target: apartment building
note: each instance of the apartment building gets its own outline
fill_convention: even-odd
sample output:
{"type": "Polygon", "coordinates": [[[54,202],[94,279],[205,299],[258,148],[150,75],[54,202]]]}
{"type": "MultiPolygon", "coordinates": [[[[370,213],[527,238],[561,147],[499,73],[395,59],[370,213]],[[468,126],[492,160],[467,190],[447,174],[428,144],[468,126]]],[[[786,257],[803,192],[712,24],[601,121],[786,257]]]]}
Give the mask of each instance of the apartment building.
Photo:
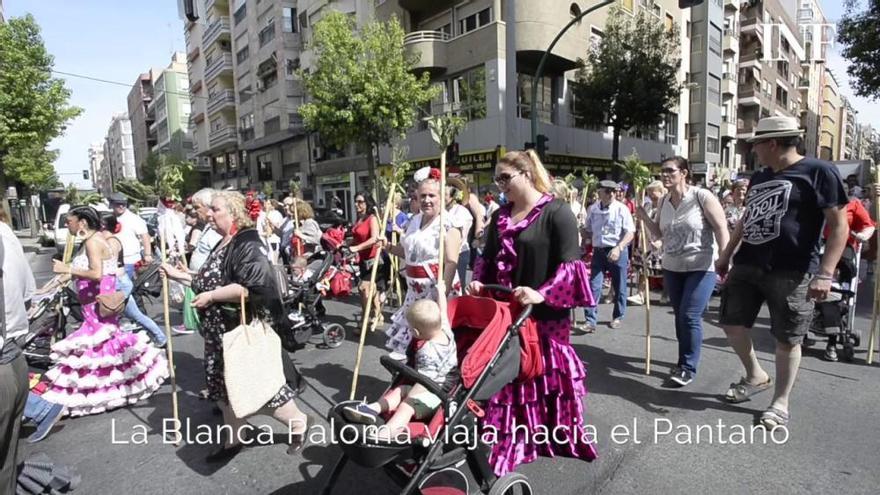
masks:
{"type": "Polygon", "coordinates": [[[92,188],[100,191],[101,181],[100,175],[101,171],[101,167],[104,157],[103,143],[97,142],[99,143],[92,143],[89,147],[88,154],[90,177],[92,184],[92,188]]]}
{"type": "Polygon", "coordinates": [[[859,160],[873,160],[872,152],[874,146],[877,142],[876,132],[870,124],[859,124],[857,127],[856,137],[855,154],[854,159],[859,160]]]}
{"type": "Polygon", "coordinates": [[[142,168],[156,142],[156,135],[150,132],[150,126],[155,122],[154,113],[149,112],[149,106],[153,98],[153,82],[152,75],[149,71],[139,75],[132,87],[127,98],[128,113],[131,125],[136,171],[139,179],[143,178],[142,168]]]}
{"type": "Polygon", "coordinates": [[[738,98],[737,141],[736,149],[745,170],[752,171],[759,167],[749,144],[742,139],[752,135],[760,118],[780,115],[801,119],[801,98],[800,83],[803,75],[802,60],[804,52],[796,24],[780,0],[751,0],[741,4],[741,24],[738,98]]]}
{"type": "Polygon", "coordinates": [[[838,142],[840,146],[839,155],[839,160],[852,160],[856,159],[858,150],[856,146],[857,144],[857,134],[856,130],[858,125],[856,119],[856,112],[851,103],[847,98],[841,97],[839,128],[838,126],[839,133],[838,142]]]}
{"type": "Polygon", "coordinates": [[[174,54],[170,63],[165,69],[152,71],[153,88],[154,96],[148,104],[148,112],[155,119],[149,128],[155,139],[155,143],[151,149],[154,153],[179,159],[186,159],[192,150],[192,139],[189,129],[189,122],[191,111],[191,105],[189,95],[189,82],[186,63],[186,57],[184,53],[180,52],[174,54]]]}
{"type": "Polygon", "coordinates": [[[827,65],[823,71],[823,84],[819,142],[819,158],[824,160],[835,161],[840,159],[840,110],[842,103],[839,87],[835,77],[827,65]]]}
{"type": "Polygon", "coordinates": [[[740,42],[740,13],[738,0],[724,0],[723,9],[723,18],[722,47],[723,51],[722,62],[721,94],[720,159],[718,165],[718,179],[722,181],[731,177],[741,166],[736,151],[738,96],[738,73],[740,42]]]}
{"type": "MultiPolygon", "coordinates": [[[[531,138],[532,80],[540,58],[558,32],[582,11],[577,3],[559,0],[532,2],[517,0],[478,0],[467,2],[412,0],[387,0],[376,5],[376,17],[382,20],[396,14],[407,33],[405,45],[409,52],[420,55],[417,70],[427,70],[440,93],[424,110],[424,114],[456,113],[468,118],[468,125],[458,138],[459,148],[458,170],[480,189],[489,187],[498,155],[508,150],[521,149],[531,138]]],[[[608,8],[587,15],[561,38],[548,59],[543,76],[538,82],[536,110],[540,133],[548,137],[545,163],[553,174],[562,175],[572,171],[585,169],[601,177],[612,175],[612,134],[609,129],[588,127],[573,114],[574,100],[571,89],[579,59],[585,58],[591,46],[600,43],[608,13],[608,8]]],[[[676,111],[670,114],[660,129],[632,129],[620,138],[621,159],[636,150],[644,161],[655,162],[677,154],[688,156],[687,142],[682,138],[692,110],[685,90],[676,111]]],[[[690,13],[682,11],[675,0],[623,0],[619,3],[628,12],[646,11],[660,22],[679,33],[682,61],[680,80],[684,83],[692,52],[688,37],[690,13]]],[[[414,167],[437,164],[439,154],[423,122],[407,135],[411,161],[414,167]]],[[[714,88],[720,91],[722,18],[720,14],[714,22],[718,29],[717,74],[719,85],[714,88]]],[[[715,107],[716,122],[720,123],[720,92],[715,107]]],[[[709,88],[704,84],[699,99],[709,98],[709,88]]],[[[387,159],[387,150],[383,150],[383,161],[387,159]]]]}
{"type": "Polygon", "coordinates": [[[300,67],[303,42],[296,0],[266,0],[260,1],[232,0],[231,5],[231,39],[234,92],[220,80],[215,92],[235,105],[237,111],[238,139],[241,152],[241,163],[247,175],[249,187],[259,190],[286,191],[291,180],[299,181],[305,186],[302,174],[307,173],[309,153],[305,129],[298,110],[304,99],[303,85],[296,72],[300,67]]]}
{"type": "Polygon", "coordinates": [[[227,188],[240,189],[248,186],[247,169],[241,165],[236,126],[237,119],[235,105],[231,38],[230,7],[228,0],[208,0],[183,3],[181,15],[186,15],[185,30],[187,68],[191,108],[188,129],[192,137],[192,150],[189,156],[201,168],[209,171],[212,186],[219,189],[227,188]]]}
{"type": "Polygon", "coordinates": [[[116,183],[122,180],[137,180],[134,155],[134,150],[131,126],[127,113],[120,113],[113,116],[105,137],[104,150],[104,162],[101,168],[106,168],[106,181],[104,185],[105,189],[113,190],[116,183]]]}
{"type": "Polygon", "coordinates": [[[804,141],[805,155],[813,157],[820,157],[820,134],[822,122],[822,110],[824,98],[824,70],[827,46],[833,35],[826,25],[827,21],[818,0],[798,0],[797,21],[805,53],[805,57],[802,63],[802,76],[797,86],[801,95],[801,127],[805,130],[804,141]]]}

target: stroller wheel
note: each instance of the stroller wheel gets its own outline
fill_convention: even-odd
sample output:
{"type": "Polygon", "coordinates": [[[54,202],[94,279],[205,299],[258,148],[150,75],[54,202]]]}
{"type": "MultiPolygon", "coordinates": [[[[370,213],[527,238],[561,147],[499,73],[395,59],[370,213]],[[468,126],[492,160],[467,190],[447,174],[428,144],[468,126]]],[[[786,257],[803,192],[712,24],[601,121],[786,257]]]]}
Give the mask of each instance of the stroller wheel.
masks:
{"type": "Polygon", "coordinates": [[[853,330],[849,336],[849,340],[851,340],[853,348],[854,347],[859,347],[861,343],[861,332],[856,330],[853,330]]]}
{"type": "Polygon", "coordinates": [[[324,325],[323,336],[323,340],[325,345],[330,348],[334,348],[339,347],[344,340],[346,335],[344,327],[342,325],[335,323],[324,325]]]}
{"type": "Polygon", "coordinates": [[[844,344],[840,354],[840,356],[843,361],[850,362],[854,359],[854,348],[850,343],[844,344]]]}
{"type": "Polygon", "coordinates": [[[514,472],[515,473],[509,473],[499,478],[491,487],[488,493],[490,495],[530,495],[534,493],[527,477],[523,474],[514,472]]]}

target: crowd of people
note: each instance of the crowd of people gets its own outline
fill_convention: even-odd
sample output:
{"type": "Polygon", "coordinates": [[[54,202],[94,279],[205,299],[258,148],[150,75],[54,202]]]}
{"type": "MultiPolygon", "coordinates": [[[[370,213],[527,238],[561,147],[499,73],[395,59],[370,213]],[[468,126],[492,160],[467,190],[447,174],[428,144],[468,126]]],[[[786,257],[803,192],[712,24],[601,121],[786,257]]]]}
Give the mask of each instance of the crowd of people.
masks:
{"type": "MultiPolygon", "coordinates": [[[[575,434],[585,423],[586,369],[570,344],[573,308],[584,308],[586,334],[596,332],[606,284],[612,303],[608,327],[617,330],[626,316],[634,266],[644,265],[674,312],[679,357],[668,378],[681,387],[695,380],[700,362],[703,315],[715,290],[721,289],[720,323],[745,372],[726,392],[726,400],[735,404],[773,387],[774,393],[760,420],[768,428],[789,424],[789,401],[815,302],[828,296],[837,263],[848,244],[854,249],[875,239],[874,225],[856,183],[844,184],[833,165],[797,153],[802,132],[791,118],[762,118],[751,141],[763,170],[733,182],[725,192],[698,187],[685,157],[663,159],[657,180],[647,186],[643,199],[625,184],[603,179],[592,196],[582,200],[577,189],[551,177],[534,151],[510,151],[496,164],[493,180],[496,190],[482,196],[461,177],[451,177],[441,195],[439,170],[417,171],[408,193],[383,227],[375,200],[367,192],[357,192],[347,248],[356,262],[363,322],[371,292],[373,308],[381,308],[394,279],[401,278],[406,295],[385,329],[390,357],[405,361],[415,338],[419,343],[414,366],[441,384],[456,365],[453,339],[445,313],[446,298],[481,293],[487,283],[508,286],[516,303],[534,305],[545,372],[533,379],[509,384],[487,402],[482,422],[499,432],[489,460],[499,477],[540,456],[565,456],[591,460],[598,456],[594,446],[575,434]],[[770,311],[770,331],[776,339],[775,380],[759,365],[749,333],[764,302],[770,311]],[[518,424],[530,428],[563,426],[570,436],[543,443],[513,433],[518,424]],[[392,257],[400,259],[399,273],[392,273],[392,257]],[[443,264],[440,260],[441,230],[445,239],[443,264]]],[[[138,263],[152,264],[154,246],[142,219],[128,210],[124,197],[110,197],[113,214],[102,217],[91,207],[76,207],[68,214],[68,228],[84,242],[71,263],[55,262],[56,284],[74,280],[85,317],[81,327],[52,347],[55,364],[45,375],[46,392],[32,399],[22,381],[28,371],[14,344],[28,329],[22,311],[33,290],[33,281],[10,229],[0,222],[4,249],[5,325],[0,356],[0,426],[8,433],[0,450],[14,452],[25,401],[38,422],[53,422],[62,414],[93,414],[139,401],[154,393],[168,375],[165,335],[130,297],[138,263]],[[97,298],[119,292],[128,298],[123,315],[142,327],[143,333],[122,330],[118,314],[103,315],[97,298]]],[[[306,258],[322,251],[322,232],[308,203],[296,197],[262,201],[252,195],[206,189],[197,192],[180,212],[186,238],[184,253],[160,266],[162,275],[183,286],[184,326],[178,333],[200,332],[204,339],[205,398],[217,404],[226,423],[234,428],[247,421],[231,410],[224,377],[223,335],[239,325],[242,310],[281,327],[283,317],[276,265],[304,269],[306,258]]],[[[424,418],[440,405],[436,397],[416,387],[397,390],[393,397],[346,409],[351,421],[373,422],[376,415],[390,412],[392,424],[402,428],[412,417],[424,418]]],[[[285,352],[283,384],[260,411],[295,427],[293,451],[303,447],[312,420],[297,404],[303,380],[285,352]]],[[[241,438],[231,437],[206,459],[211,463],[233,457],[242,447],[241,438]]],[[[6,483],[14,458],[5,457],[0,482],[6,483]]]]}

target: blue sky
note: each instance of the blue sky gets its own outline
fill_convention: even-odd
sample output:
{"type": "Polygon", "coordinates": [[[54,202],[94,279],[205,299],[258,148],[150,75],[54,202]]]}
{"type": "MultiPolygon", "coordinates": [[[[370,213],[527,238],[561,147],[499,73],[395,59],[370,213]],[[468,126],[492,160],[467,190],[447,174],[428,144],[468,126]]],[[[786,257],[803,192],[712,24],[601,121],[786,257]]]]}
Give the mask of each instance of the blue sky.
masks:
{"type": "Polygon", "coordinates": [[[84,109],[83,114],[69,125],[65,135],[55,140],[50,146],[61,151],[55,166],[60,175],[61,180],[66,184],[72,181],[80,187],[89,187],[91,183],[82,179],[82,170],[88,169],[88,147],[91,142],[102,142],[113,114],[127,111],[127,95],[139,74],[153,67],[165,67],[170,63],[172,50],[185,51],[183,24],[178,17],[176,0],[3,0],[6,17],[17,17],[31,12],[41,27],[44,41],[49,52],[54,55],[56,70],[125,83],[127,87],[60,75],[72,92],[71,103],[84,109]]]}
{"type": "MultiPolygon", "coordinates": [[[[72,103],[83,108],[85,112],[69,126],[65,135],[54,141],[51,146],[61,151],[55,167],[65,185],[72,181],[82,188],[91,185],[82,179],[82,170],[88,169],[88,147],[91,142],[102,142],[112,115],[127,110],[126,97],[137,76],[151,67],[164,67],[170,62],[172,51],[185,51],[182,21],[177,14],[177,0],[3,0],[7,18],[32,13],[40,25],[46,46],[55,57],[55,69],[127,84],[122,86],[63,76],[72,92],[72,103]]],[[[880,127],[880,101],[870,102],[853,96],[845,71],[847,64],[833,49],[828,63],[834,72],[845,96],[850,97],[859,112],[858,121],[880,127]]],[[[842,16],[842,2],[838,0],[821,0],[826,17],[833,23],[842,16]]],[[[793,7],[795,0],[787,0],[793,7]]]]}

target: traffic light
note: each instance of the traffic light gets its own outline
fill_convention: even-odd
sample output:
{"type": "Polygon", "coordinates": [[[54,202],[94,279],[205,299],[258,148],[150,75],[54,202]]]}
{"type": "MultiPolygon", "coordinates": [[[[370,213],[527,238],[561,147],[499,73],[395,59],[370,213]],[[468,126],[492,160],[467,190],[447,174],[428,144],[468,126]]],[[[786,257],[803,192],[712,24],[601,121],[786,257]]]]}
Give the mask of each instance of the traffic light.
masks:
{"type": "Polygon", "coordinates": [[[536,147],[534,142],[525,142],[523,148],[524,150],[535,149],[536,147]]]}
{"type": "Polygon", "coordinates": [[[539,134],[537,137],[536,149],[538,156],[544,159],[547,151],[547,143],[549,140],[546,135],[539,134]]]}
{"type": "Polygon", "coordinates": [[[447,147],[446,153],[447,163],[449,165],[456,165],[458,160],[459,154],[459,144],[454,141],[447,147]]]}
{"type": "Polygon", "coordinates": [[[89,171],[87,170],[83,170],[83,179],[85,180],[89,180],[89,171]]]}

